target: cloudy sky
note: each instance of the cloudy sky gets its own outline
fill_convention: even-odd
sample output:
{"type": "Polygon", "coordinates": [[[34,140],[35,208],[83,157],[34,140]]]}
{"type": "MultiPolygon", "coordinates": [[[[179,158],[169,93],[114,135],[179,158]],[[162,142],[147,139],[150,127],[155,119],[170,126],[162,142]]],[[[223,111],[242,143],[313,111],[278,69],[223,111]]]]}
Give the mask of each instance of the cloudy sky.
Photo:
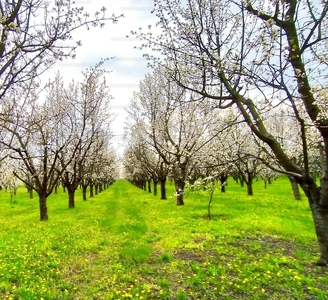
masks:
{"type": "Polygon", "coordinates": [[[51,71],[52,72],[59,70],[68,82],[72,79],[83,81],[82,73],[87,67],[92,66],[102,58],[109,57],[115,57],[114,59],[106,62],[105,68],[112,71],[107,77],[109,87],[114,98],[111,105],[113,111],[117,116],[113,124],[113,129],[115,136],[113,141],[116,148],[122,153],[123,148],[121,142],[126,115],[124,108],[128,105],[134,91],[137,91],[139,83],[146,73],[152,71],[147,67],[147,63],[142,55],[142,51],[133,48],[141,43],[134,38],[126,38],[130,33],[131,30],[137,30],[140,28],[147,29],[148,25],[155,24],[156,18],[151,12],[153,5],[153,0],[122,0],[118,1],[110,0],[75,0],[76,6],[83,6],[88,13],[92,15],[104,5],[107,9],[106,13],[108,17],[113,13],[117,15],[124,14],[124,18],[120,19],[118,23],[114,24],[107,22],[104,28],[92,28],[88,31],[84,29],[75,32],[73,35],[74,40],[81,40],[82,45],[77,51],[77,58],[73,60],[67,60],[56,65],[51,71]]]}

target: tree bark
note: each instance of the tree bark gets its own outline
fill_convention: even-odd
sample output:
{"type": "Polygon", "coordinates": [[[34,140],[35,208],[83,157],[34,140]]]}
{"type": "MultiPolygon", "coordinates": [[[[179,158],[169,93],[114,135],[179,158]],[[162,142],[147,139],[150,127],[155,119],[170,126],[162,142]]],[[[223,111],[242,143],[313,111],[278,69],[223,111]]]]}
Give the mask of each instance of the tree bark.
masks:
{"type": "Polygon", "coordinates": [[[294,197],[295,200],[301,200],[301,196],[298,183],[297,182],[293,176],[288,176],[288,177],[290,181],[294,197]]]}
{"type": "Polygon", "coordinates": [[[90,191],[89,196],[91,198],[95,197],[94,196],[94,186],[91,182],[90,184],[90,190],[89,193],[90,191]]]}
{"type": "Polygon", "coordinates": [[[185,184],[184,180],[180,179],[175,179],[175,183],[176,197],[177,205],[180,206],[184,205],[184,198],[183,200],[184,188],[185,184]]]}
{"type": "Polygon", "coordinates": [[[39,194],[39,204],[40,216],[40,220],[43,221],[47,221],[48,219],[48,214],[46,200],[47,202],[47,196],[44,194],[39,194]]]}
{"type": "Polygon", "coordinates": [[[327,266],[328,264],[328,229],[327,231],[328,225],[328,207],[315,203],[310,204],[310,205],[312,213],[317,237],[320,251],[320,258],[317,264],[321,266],[327,266]]]}
{"type": "Polygon", "coordinates": [[[225,188],[227,184],[228,176],[227,174],[221,174],[220,177],[221,188],[221,192],[224,193],[226,192],[226,188],[225,188]]]}
{"type": "Polygon", "coordinates": [[[321,187],[318,187],[312,177],[308,177],[307,179],[303,178],[299,178],[295,177],[295,179],[298,183],[304,192],[308,199],[311,210],[314,223],[315,230],[318,242],[320,253],[320,258],[317,264],[321,266],[328,266],[328,210],[328,206],[325,202],[327,201],[327,196],[323,187],[327,187],[327,183],[324,175],[321,181],[321,187]]]}
{"type": "Polygon", "coordinates": [[[87,201],[87,195],[86,197],[87,191],[87,186],[83,185],[82,188],[83,201],[87,201]]]}
{"type": "Polygon", "coordinates": [[[69,208],[75,208],[75,189],[71,189],[67,188],[69,197],[69,208]]]}
{"type": "Polygon", "coordinates": [[[251,196],[253,195],[253,190],[252,181],[248,181],[247,183],[246,181],[247,189],[247,194],[251,196]]]}
{"type": "Polygon", "coordinates": [[[161,200],[167,200],[166,191],[166,178],[162,179],[160,179],[160,184],[161,196],[161,200]]]}
{"type": "Polygon", "coordinates": [[[159,181],[153,180],[153,193],[155,197],[157,194],[157,186],[158,182],[159,181]]]}
{"type": "Polygon", "coordinates": [[[149,193],[153,192],[151,190],[151,180],[147,180],[148,190],[149,193]]]}
{"type": "Polygon", "coordinates": [[[246,183],[247,189],[247,195],[248,195],[252,196],[253,194],[253,184],[252,186],[253,178],[255,177],[253,177],[251,172],[247,172],[247,174],[245,175],[241,175],[244,176],[241,180],[241,181],[246,183]]]}

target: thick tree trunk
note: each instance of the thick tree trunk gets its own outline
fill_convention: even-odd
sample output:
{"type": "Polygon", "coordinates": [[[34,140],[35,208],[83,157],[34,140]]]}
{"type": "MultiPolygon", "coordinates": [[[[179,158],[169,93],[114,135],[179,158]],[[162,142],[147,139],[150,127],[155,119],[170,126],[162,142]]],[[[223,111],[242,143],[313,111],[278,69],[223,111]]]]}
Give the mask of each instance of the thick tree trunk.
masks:
{"type": "Polygon", "coordinates": [[[314,221],[315,229],[318,241],[320,253],[320,258],[317,264],[323,266],[327,266],[328,264],[328,207],[325,207],[320,205],[316,203],[313,203],[309,205],[311,208],[314,221]]]}
{"type": "Polygon", "coordinates": [[[164,179],[160,179],[160,183],[161,197],[162,200],[167,200],[166,191],[166,178],[164,179]]]}
{"type": "Polygon", "coordinates": [[[44,194],[39,194],[39,204],[40,216],[40,220],[43,221],[47,221],[48,219],[48,214],[46,200],[47,202],[47,196],[44,194]]]}
{"type": "Polygon", "coordinates": [[[320,258],[317,264],[321,266],[328,266],[328,213],[327,196],[328,180],[325,180],[325,178],[322,178],[321,183],[321,187],[317,187],[317,186],[313,178],[309,178],[305,181],[304,178],[299,178],[295,177],[308,199],[310,206],[313,218],[315,230],[318,242],[320,253],[320,258]]]}
{"type": "Polygon", "coordinates": [[[225,188],[227,184],[227,182],[228,176],[225,174],[221,174],[220,176],[221,188],[221,192],[224,193],[226,192],[226,188],[225,188]]]}
{"type": "Polygon", "coordinates": [[[252,196],[253,194],[253,190],[252,181],[250,181],[246,183],[247,187],[247,194],[252,196]]]}
{"type": "Polygon", "coordinates": [[[98,195],[98,184],[95,184],[94,188],[95,186],[95,195],[98,195]]]}
{"type": "Polygon", "coordinates": [[[68,187],[67,191],[68,189],[69,201],[69,206],[67,207],[71,208],[75,208],[75,189],[69,189],[68,187]]]}
{"type": "Polygon", "coordinates": [[[294,197],[295,200],[301,200],[301,196],[298,183],[297,182],[294,177],[290,176],[288,176],[288,177],[290,181],[294,197]]]}
{"type": "Polygon", "coordinates": [[[253,186],[252,184],[254,177],[253,177],[251,172],[247,172],[246,175],[246,177],[245,175],[243,179],[242,177],[242,181],[246,183],[247,189],[247,195],[248,195],[252,196],[253,194],[253,186]]]}
{"type": "Polygon", "coordinates": [[[185,184],[184,180],[180,179],[176,179],[175,182],[176,197],[177,205],[180,206],[184,205],[183,195],[184,193],[184,188],[185,184]]]}

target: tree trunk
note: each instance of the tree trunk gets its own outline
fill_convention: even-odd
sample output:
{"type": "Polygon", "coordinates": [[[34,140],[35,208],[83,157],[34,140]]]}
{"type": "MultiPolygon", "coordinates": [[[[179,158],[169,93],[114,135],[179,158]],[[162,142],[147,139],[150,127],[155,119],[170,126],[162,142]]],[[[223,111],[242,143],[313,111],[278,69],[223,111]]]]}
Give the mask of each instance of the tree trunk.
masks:
{"type": "Polygon", "coordinates": [[[90,185],[89,197],[92,198],[94,197],[94,186],[91,182],[90,185]]]}
{"type": "Polygon", "coordinates": [[[242,187],[244,187],[244,180],[243,179],[239,179],[240,185],[242,187]]]}
{"type": "Polygon", "coordinates": [[[167,199],[166,192],[166,178],[162,179],[160,179],[160,183],[161,197],[162,200],[166,200],[167,199]]]}
{"type": "Polygon", "coordinates": [[[147,180],[148,186],[148,192],[151,193],[152,192],[151,189],[151,180],[147,180]]]}
{"type": "Polygon", "coordinates": [[[247,188],[247,194],[249,195],[253,195],[253,191],[252,180],[250,180],[246,182],[247,188]]]}
{"type": "Polygon", "coordinates": [[[71,189],[67,188],[69,197],[69,208],[75,208],[75,189],[71,189]]]}
{"type": "Polygon", "coordinates": [[[184,205],[183,195],[184,193],[184,188],[185,184],[184,180],[180,179],[176,179],[175,181],[175,185],[176,195],[177,205],[180,206],[184,205]]]}
{"type": "Polygon", "coordinates": [[[297,182],[293,176],[288,176],[289,179],[291,184],[294,197],[295,200],[301,200],[301,196],[298,183],[297,182]]]}
{"type": "Polygon", "coordinates": [[[155,197],[157,194],[157,186],[158,182],[159,181],[153,180],[153,193],[155,197]]]}
{"type": "Polygon", "coordinates": [[[94,188],[95,186],[95,195],[98,195],[98,184],[95,184],[94,188]]]}
{"type": "Polygon", "coordinates": [[[87,195],[86,197],[87,191],[87,186],[83,185],[82,188],[83,201],[87,201],[87,195]]]}
{"type": "Polygon", "coordinates": [[[47,202],[47,196],[44,194],[39,194],[39,204],[40,216],[40,220],[43,221],[47,221],[48,219],[48,214],[46,200],[47,202]]]}
{"type": "Polygon", "coordinates": [[[320,258],[317,264],[321,266],[327,266],[328,262],[328,211],[328,207],[325,207],[317,203],[312,203],[310,205],[312,212],[315,228],[316,233],[318,241],[320,253],[320,258]]]}
{"type": "Polygon", "coordinates": [[[248,195],[252,196],[253,194],[253,184],[252,186],[253,178],[255,177],[253,177],[251,172],[247,172],[246,177],[243,178],[243,180],[246,184],[247,188],[247,195],[248,195]]]}
{"type": "Polygon", "coordinates": [[[228,177],[226,174],[221,174],[220,176],[221,188],[221,192],[224,193],[226,192],[226,190],[225,186],[227,185],[227,181],[228,177]]]}
{"type": "Polygon", "coordinates": [[[321,266],[328,266],[328,218],[327,191],[327,180],[323,177],[321,180],[321,187],[318,187],[312,177],[306,180],[294,177],[304,192],[308,199],[310,206],[313,218],[315,230],[318,242],[320,253],[320,258],[317,264],[321,266]]]}
{"type": "Polygon", "coordinates": [[[103,189],[102,183],[99,183],[98,188],[99,193],[100,193],[104,190],[103,189]]]}

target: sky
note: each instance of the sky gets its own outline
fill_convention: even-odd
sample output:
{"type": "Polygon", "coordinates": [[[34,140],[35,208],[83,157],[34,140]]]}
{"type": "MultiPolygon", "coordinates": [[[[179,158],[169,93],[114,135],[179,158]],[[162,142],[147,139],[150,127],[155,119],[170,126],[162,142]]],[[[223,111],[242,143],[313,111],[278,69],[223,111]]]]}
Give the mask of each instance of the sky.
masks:
{"type": "Polygon", "coordinates": [[[147,66],[147,61],[142,55],[142,51],[134,48],[142,43],[133,37],[125,37],[130,34],[131,30],[147,29],[149,24],[154,26],[156,20],[155,16],[150,12],[153,8],[153,0],[122,0],[118,1],[110,0],[75,0],[76,6],[83,6],[85,10],[92,16],[104,6],[107,10],[105,15],[109,16],[113,14],[117,15],[124,14],[124,18],[119,19],[118,23],[114,24],[108,20],[104,28],[92,28],[89,30],[83,29],[73,32],[73,41],[81,40],[82,46],[77,49],[77,57],[73,60],[66,60],[55,65],[51,70],[49,76],[59,70],[62,76],[69,82],[73,79],[82,81],[83,77],[81,72],[87,68],[96,64],[102,58],[115,57],[105,63],[104,67],[112,72],[106,78],[113,99],[111,101],[111,111],[117,116],[113,122],[112,130],[115,136],[112,140],[113,145],[120,155],[124,149],[122,141],[122,137],[124,130],[124,125],[127,115],[124,109],[128,106],[134,91],[138,90],[139,83],[147,73],[152,71],[147,66]]]}

